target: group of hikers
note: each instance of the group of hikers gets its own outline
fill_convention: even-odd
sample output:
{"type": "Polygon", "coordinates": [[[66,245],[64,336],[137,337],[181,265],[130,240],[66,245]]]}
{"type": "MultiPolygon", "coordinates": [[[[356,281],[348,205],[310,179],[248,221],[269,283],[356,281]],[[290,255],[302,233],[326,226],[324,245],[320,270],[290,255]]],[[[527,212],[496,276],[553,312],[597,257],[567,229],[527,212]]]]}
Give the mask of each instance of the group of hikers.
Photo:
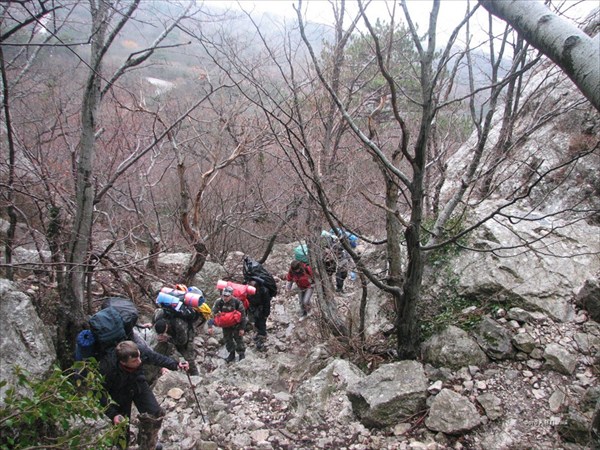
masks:
{"type": "MultiPolygon", "coordinates": [[[[277,292],[274,279],[261,265],[246,257],[244,261],[245,298],[238,298],[234,294],[241,285],[229,282],[220,289],[220,296],[211,308],[200,309],[188,307],[187,302],[180,302],[175,308],[162,304],[156,309],[151,323],[140,325],[141,328],[153,328],[156,333],[158,343],[153,350],[136,332],[130,335],[131,339],[120,342],[100,360],[99,370],[104,377],[104,385],[112,400],[106,412],[115,425],[130,417],[133,403],[140,414],[138,441],[150,442],[151,448],[162,449],[162,445],[156,441],[165,411],[159,406],[150,386],[152,379],[143,365],[151,365],[172,370],[183,370],[190,376],[199,375],[194,344],[196,329],[207,322],[208,335],[213,335],[215,326],[222,328],[224,345],[228,353],[226,363],[233,363],[237,352],[238,361],[245,359],[246,347],[244,336],[252,324],[255,330],[253,340],[257,351],[266,352],[267,330],[267,320],[271,311],[271,301],[277,292]],[[179,362],[171,356],[176,349],[183,359],[179,362]]],[[[295,259],[291,263],[286,278],[286,289],[291,290],[296,285],[302,321],[311,311],[311,299],[314,283],[313,272],[309,264],[295,259]]],[[[341,293],[349,268],[344,251],[333,247],[328,249],[335,255],[335,263],[323,260],[329,276],[335,273],[336,290],[341,293]]],[[[166,289],[171,293],[193,293],[197,298],[202,295],[200,290],[177,284],[174,289],[166,289]]]]}

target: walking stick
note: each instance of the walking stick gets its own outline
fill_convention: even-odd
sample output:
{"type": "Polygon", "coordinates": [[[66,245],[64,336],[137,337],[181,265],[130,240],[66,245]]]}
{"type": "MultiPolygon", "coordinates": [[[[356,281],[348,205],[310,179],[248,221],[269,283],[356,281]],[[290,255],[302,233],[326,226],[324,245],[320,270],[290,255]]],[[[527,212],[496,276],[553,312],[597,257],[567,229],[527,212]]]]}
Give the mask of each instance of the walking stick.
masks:
{"type": "Polygon", "coordinates": [[[186,372],[191,388],[192,391],[194,395],[195,399],[197,405],[203,421],[203,423],[206,423],[206,421],[201,408],[200,405],[198,398],[193,385],[189,372],[186,372]]]}

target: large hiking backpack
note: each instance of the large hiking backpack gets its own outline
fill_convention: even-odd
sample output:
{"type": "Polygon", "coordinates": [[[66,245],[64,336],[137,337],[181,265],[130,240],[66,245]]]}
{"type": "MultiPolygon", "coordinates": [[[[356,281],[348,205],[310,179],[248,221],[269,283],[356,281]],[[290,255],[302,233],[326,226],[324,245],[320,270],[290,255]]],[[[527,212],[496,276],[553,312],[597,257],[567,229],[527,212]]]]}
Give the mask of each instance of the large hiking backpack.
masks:
{"type": "Polygon", "coordinates": [[[358,245],[358,237],[355,235],[346,230],[338,228],[334,230],[332,229],[328,232],[333,235],[337,235],[338,234],[346,237],[347,238],[349,243],[352,248],[356,248],[358,245]]]}
{"type": "Polygon", "coordinates": [[[89,326],[89,330],[82,330],[78,335],[76,341],[75,359],[80,360],[92,357],[99,359],[105,355],[108,351],[121,341],[133,339],[133,330],[138,318],[138,313],[137,309],[131,300],[125,298],[115,297],[105,298],[102,304],[101,309],[89,318],[88,322],[89,326]]]}
{"type": "Polygon", "coordinates": [[[190,322],[194,322],[202,317],[204,321],[211,317],[212,310],[208,305],[202,291],[195,287],[188,288],[183,285],[176,285],[175,288],[164,287],[160,290],[156,299],[156,303],[159,308],[165,310],[169,318],[174,317],[178,317],[190,322]]]}
{"type": "Polygon", "coordinates": [[[252,295],[256,294],[256,287],[245,284],[241,284],[232,282],[233,281],[217,280],[216,290],[222,290],[227,287],[231,287],[233,290],[232,295],[240,300],[243,304],[245,309],[248,310],[250,306],[248,295],[252,295]]]}
{"type": "Polygon", "coordinates": [[[294,258],[297,260],[307,264],[309,263],[308,250],[308,248],[306,244],[302,244],[294,248],[294,258]]]}
{"type": "Polygon", "coordinates": [[[121,317],[122,318],[126,336],[127,339],[131,339],[133,335],[133,330],[138,320],[139,314],[136,306],[130,299],[118,297],[108,297],[103,300],[101,308],[103,309],[112,307],[117,310],[121,317]]]}
{"type": "Polygon", "coordinates": [[[243,262],[243,268],[244,282],[247,283],[251,280],[254,280],[260,283],[266,287],[272,297],[277,296],[277,285],[272,275],[257,261],[245,255],[243,262]]]}

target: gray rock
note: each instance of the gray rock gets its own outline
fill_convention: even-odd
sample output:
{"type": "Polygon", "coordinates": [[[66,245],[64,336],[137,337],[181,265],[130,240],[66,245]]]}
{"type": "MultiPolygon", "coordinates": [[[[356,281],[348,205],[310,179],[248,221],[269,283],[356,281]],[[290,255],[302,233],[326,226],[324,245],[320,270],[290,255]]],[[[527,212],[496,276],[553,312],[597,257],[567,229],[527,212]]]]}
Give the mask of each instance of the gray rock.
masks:
{"type": "Polygon", "coordinates": [[[348,386],[360,382],[366,375],[357,367],[346,360],[335,359],[316,375],[302,384],[294,394],[294,400],[297,418],[310,423],[319,424],[323,419],[323,415],[334,416],[339,423],[348,423],[354,418],[351,405],[345,390],[348,386]]]}
{"type": "Polygon", "coordinates": [[[486,316],[478,325],[473,334],[477,342],[483,350],[491,359],[496,360],[512,359],[516,353],[511,341],[513,334],[494,320],[486,316]]]}
{"type": "Polygon", "coordinates": [[[525,353],[530,354],[536,347],[537,343],[535,339],[528,333],[519,333],[512,336],[511,341],[514,346],[519,350],[525,353]]]}
{"type": "Polygon", "coordinates": [[[558,413],[562,408],[565,403],[566,399],[566,394],[563,389],[560,388],[553,392],[549,399],[549,406],[550,410],[554,413],[558,413]]]}
{"type": "Polygon", "coordinates": [[[581,308],[587,310],[591,318],[596,322],[600,322],[600,272],[595,277],[587,280],[574,298],[574,303],[581,308]]]}
{"type": "Polygon", "coordinates": [[[451,325],[444,330],[439,334],[433,336],[422,344],[422,352],[424,361],[434,366],[458,369],[472,365],[481,366],[485,365],[488,361],[487,356],[475,341],[469,337],[467,333],[459,328],[451,325]]]}
{"type": "Polygon", "coordinates": [[[588,333],[600,337],[600,325],[598,322],[592,321],[588,321],[582,325],[582,330],[584,333],[588,333]]]}
{"type": "Polygon", "coordinates": [[[600,337],[590,333],[577,332],[574,336],[574,339],[580,352],[586,355],[594,355],[600,351],[600,337]]]}
{"type": "Polygon", "coordinates": [[[484,410],[487,417],[491,420],[495,420],[501,417],[504,413],[501,399],[494,395],[490,393],[486,393],[478,396],[477,400],[484,410]]]}
{"type": "MultiPolygon", "coordinates": [[[[2,339],[0,339],[0,379],[7,381],[7,385],[0,389],[0,404],[3,404],[6,389],[15,385],[16,380],[13,370],[14,366],[19,366],[27,371],[33,378],[39,378],[49,371],[56,360],[56,352],[49,331],[40,319],[29,297],[23,293],[18,291],[15,284],[5,279],[0,279],[0,330],[2,330],[2,339]]],[[[20,388],[18,392],[25,394],[20,388]]]]}
{"type": "Polygon", "coordinates": [[[551,370],[568,375],[574,374],[577,362],[576,357],[563,347],[557,344],[553,343],[546,346],[544,353],[545,367],[551,370]]]}
{"type": "Polygon", "coordinates": [[[207,261],[200,272],[194,276],[193,285],[199,287],[203,292],[205,297],[211,304],[219,297],[219,293],[216,287],[217,281],[227,276],[227,270],[221,265],[213,262],[207,261]]]}
{"type": "Polygon", "coordinates": [[[586,417],[576,409],[571,407],[564,416],[560,424],[557,425],[556,430],[565,441],[583,445],[589,444],[590,440],[590,434],[589,430],[591,425],[591,420],[586,417]]]}
{"type": "Polygon", "coordinates": [[[600,400],[600,386],[594,386],[587,389],[582,399],[581,404],[581,408],[583,412],[593,411],[598,404],[600,400]]]}
{"type": "Polygon", "coordinates": [[[402,361],[383,365],[360,381],[347,387],[347,394],[352,404],[353,411],[365,426],[382,427],[393,425],[423,409],[427,395],[428,382],[421,364],[415,361],[402,361]]]}
{"type": "MultiPolygon", "coordinates": [[[[530,223],[521,222],[512,222],[507,218],[487,222],[473,233],[474,246],[497,247],[500,242],[505,249],[497,252],[499,257],[487,258],[484,253],[472,252],[463,254],[452,262],[452,272],[458,279],[456,288],[459,295],[485,303],[491,298],[498,302],[509,302],[529,310],[543,312],[557,321],[566,322],[575,316],[572,302],[573,292],[587,280],[592,278],[598,270],[598,264],[595,256],[600,250],[600,241],[589,238],[598,233],[597,227],[592,224],[577,224],[560,219],[544,219],[540,217],[539,227],[532,228],[530,223]],[[529,239],[533,242],[539,240],[540,249],[546,245],[543,252],[522,252],[516,249],[523,243],[522,239],[529,239]],[[549,229],[555,231],[560,228],[560,235],[569,239],[557,239],[551,243],[541,237],[547,235],[549,229]],[[551,254],[554,250],[558,254],[578,254],[578,258],[563,258],[557,265],[557,258],[551,254]],[[588,252],[587,256],[580,258],[582,251],[588,252]]],[[[498,206],[498,200],[492,199],[480,203],[468,221],[473,221],[492,213],[498,206]]],[[[515,205],[503,210],[509,215],[524,217],[531,212],[526,208],[515,205]]]]}
{"type": "Polygon", "coordinates": [[[453,435],[462,434],[475,428],[481,424],[481,418],[475,406],[467,398],[448,389],[444,389],[436,396],[431,406],[429,414],[425,422],[426,426],[431,430],[453,435]]]}
{"type": "Polygon", "coordinates": [[[510,309],[507,313],[507,318],[518,321],[520,323],[537,323],[544,322],[548,320],[548,316],[540,312],[535,312],[527,311],[521,308],[516,307],[510,309]]]}

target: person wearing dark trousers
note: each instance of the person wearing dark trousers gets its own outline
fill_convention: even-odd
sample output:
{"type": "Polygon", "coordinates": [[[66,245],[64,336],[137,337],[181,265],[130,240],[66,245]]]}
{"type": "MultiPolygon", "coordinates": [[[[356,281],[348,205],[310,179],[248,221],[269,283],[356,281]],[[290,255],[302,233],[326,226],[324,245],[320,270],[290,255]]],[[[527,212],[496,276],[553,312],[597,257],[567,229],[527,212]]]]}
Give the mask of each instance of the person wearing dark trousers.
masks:
{"type": "Polygon", "coordinates": [[[256,345],[257,350],[262,351],[266,351],[267,330],[266,323],[271,311],[271,303],[272,297],[269,289],[257,280],[253,279],[248,282],[248,284],[256,288],[256,292],[254,295],[248,296],[250,307],[248,313],[254,320],[254,324],[257,332],[253,339],[256,345]]]}
{"type": "Polygon", "coordinates": [[[214,332],[214,325],[222,327],[225,345],[230,355],[225,359],[229,363],[235,361],[235,355],[237,350],[240,361],[244,359],[246,347],[243,338],[247,322],[247,317],[245,308],[241,300],[233,296],[233,288],[227,286],[222,291],[222,297],[217,300],[213,307],[214,318],[208,321],[208,333],[212,335],[214,332]],[[217,316],[224,315],[229,315],[237,311],[238,317],[235,323],[229,324],[226,326],[221,326],[218,322],[219,320],[217,316]]]}
{"type": "MultiPolygon", "coordinates": [[[[132,402],[140,414],[140,436],[143,441],[148,442],[148,437],[144,434],[152,434],[157,449],[162,449],[162,445],[156,442],[162,419],[165,413],[158,403],[150,387],[147,382],[142,368],[143,364],[152,364],[172,370],[189,370],[188,362],[179,362],[169,357],[155,352],[148,347],[139,347],[134,341],[122,341],[99,362],[99,371],[104,377],[104,386],[114,403],[110,404],[105,412],[115,425],[131,416],[132,402]],[[143,429],[146,424],[152,429],[143,429]],[[143,421],[143,417],[149,419],[143,421]]],[[[104,398],[101,403],[108,404],[108,400],[104,398]]],[[[129,445],[129,429],[126,438],[129,445]]]]}
{"type": "MultiPolygon", "coordinates": [[[[157,334],[157,340],[161,343],[171,343],[184,359],[189,362],[190,367],[189,374],[193,376],[200,374],[196,364],[196,351],[194,346],[195,328],[195,320],[185,320],[184,318],[175,316],[170,310],[161,309],[162,315],[155,314],[155,317],[160,316],[154,323],[154,328],[157,334]]],[[[171,353],[168,349],[166,353],[159,351],[170,356],[171,353]]]]}

